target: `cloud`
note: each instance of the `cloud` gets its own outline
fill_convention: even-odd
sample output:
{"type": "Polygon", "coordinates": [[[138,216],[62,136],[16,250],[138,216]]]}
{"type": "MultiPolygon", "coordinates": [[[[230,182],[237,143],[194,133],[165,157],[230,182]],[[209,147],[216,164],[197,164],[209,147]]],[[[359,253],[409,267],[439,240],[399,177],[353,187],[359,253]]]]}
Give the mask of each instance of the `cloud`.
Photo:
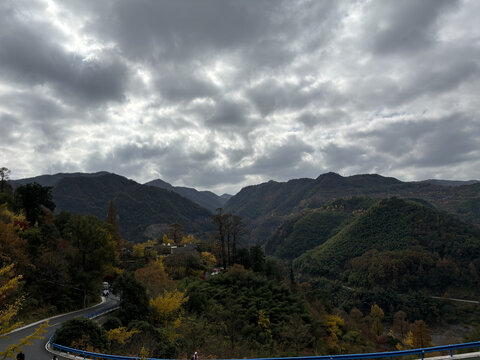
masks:
{"type": "Polygon", "coordinates": [[[271,179],[282,180],[307,176],[315,177],[324,170],[345,174],[374,172],[411,179],[448,175],[477,178],[479,127],[477,94],[480,90],[480,32],[477,25],[480,6],[475,1],[415,0],[398,1],[232,0],[169,1],[141,0],[133,2],[108,0],[60,1],[27,0],[0,2],[0,123],[3,133],[0,162],[17,174],[33,176],[46,171],[113,171],[142,182],[159,176],[172,184],[235,192],[242,186],[271,179]]]}
{"type": "Polygon", "coordinates": [[[68,52],[54,40],[59,39],[65,40],[58,30],[46,22],[33,19],[23,19],[13,11],[13,16],[3,18],[0,32],[4,35],[0,36],[0,76],[12,84],[22,84],[26,86],[40,86],[50,88],[62,97],[68,96],[71,102],[79,101],[88,104],[96,104],[108,101],[122,101],[128,76],[128,67],[117,57],[108,51],[100,51],[90,58],[84,58],[82,55],[68,52]]]}
{"type": "Polygon", "coordinates": [[[384,2],[371,2],[367,9],[367,23],[366,34],[371,40],[372,49],[376,54],[387,55],[392,53],[422,51],[432,46],[436,40],[436,34],[438,30],[439,22],[439,18],[459,2],[447,0],[428,0],[422,1],[408,0],[406,1],[384,2]]]}
{"type": "Polygon", "coordinates": [[[395,122],[363,134],[357,134],[355,138],[363,140],[372,145],[376,153],[388,154],[395,167],[399,168],[406,167],[416,167],[420,168],[427,167],[447,166],[472,160],[480,155],[477,145],[480,139],[480,127],[478,117],[471,118],[464,114],[459,113],[439,118],[430,118],[426,117],[414,120],[402,121],[395,122]]]}

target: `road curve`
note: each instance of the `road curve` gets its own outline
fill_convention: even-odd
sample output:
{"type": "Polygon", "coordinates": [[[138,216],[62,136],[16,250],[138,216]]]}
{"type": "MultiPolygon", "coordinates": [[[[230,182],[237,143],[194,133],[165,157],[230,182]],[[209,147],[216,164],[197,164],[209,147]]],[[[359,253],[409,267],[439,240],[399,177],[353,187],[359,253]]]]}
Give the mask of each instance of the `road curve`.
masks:
{"type": "MultiPolygon", "coordinates": [[[[109,297],[106,301],[92,307],[80,310],[66,314],[57,316],[49,320],[50,326],[45,334],[43,339],[34,340],[32,346],[26,346],[22,349],[25,356],[25,360],[45,360],[52,359],[52,354],[45,350],[45,345],[49,338],[60,326],[64,322],[75,317],[84,316],[102,309],[111,307],[119,303],[114,299],[109,297]]],[[[5,350],[9,344],[18,343],[20,339],[32,334],[35,328],[39,326],[39,322],[25,327],[24,327],[11,333],[7,338],[0,339],[0,350],[5,350]]]]}

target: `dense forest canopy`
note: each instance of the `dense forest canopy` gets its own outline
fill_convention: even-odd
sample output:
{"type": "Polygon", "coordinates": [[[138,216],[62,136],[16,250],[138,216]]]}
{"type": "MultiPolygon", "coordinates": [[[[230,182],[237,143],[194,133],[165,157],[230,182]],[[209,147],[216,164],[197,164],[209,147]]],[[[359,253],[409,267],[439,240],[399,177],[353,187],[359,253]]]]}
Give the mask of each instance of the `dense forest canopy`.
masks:
{"type": "MultiPolygon", "coordinates": [[[[38,319],[98,302],[105,280],[120,297],[120,309],[98,323],[83,318],[69,321],[55,334],[55,341],[68,346],[116,354],[170,358],[188,358],[196,350],[204,357],[270,357],[383,351],[478,339],[480,314],[475,305],[443,300],[450,297],[479,299],[480,237],[479,228],[439,209],[423,198],[373,197],[362,195],[340,197],[323,202],[317,207],[306,207],[285,215],[296,194],[312,194],[312,181],[304,180],[287,185],[292,192],[283,205],[285,213],[272,222],[263,216],[264,224],[280,223],[269,235],[264,248],[251,240],[253,213],[246,218],[222,209],[210,214],[191,202],[177,201],[179,194],[165,196],[165,190],[156,189],[163,202],[149,208],[153,212],[162,212],[175,207],[178,214],[155,235],[143,241],[131,242],[122,236],[125,211],[135,212],[141,200],[129,202],[107,187],[118,186],[143,193],[136,184],[106,174],[68,181],[78,182],[77,191],[66,197],[82,206],[82,189],[94,185],[105,194],[94,201],[103,209],[98,216],[60,211],[53,197],[55,189],[35,183],[22,185],[14,189],[3,179],[0,195],[0,284],[13,284],[8,291],[3,290],[2,307],[11,304],[14,297],[24,295],[7,325],[1,328],[3,334],[23,319],[38,319]],[[454,325],[465,325],[464,333],[452,333],[447,330],[454,325]],[[94,180],[106,176],[102,185],[94,180]]],[[[364,177],[347,180],[330,174],[314,181],[317,186],[336,187],[339,180],[345,189],[366,189],[391,188],[400,185],[393,179],[375,177],[373,185],[364,177]]],[[[472,199],[461,204],[474,212],[476,200],[472,199]]],[[[269,184],[264,187],[282,188],[281,183],[269,184]]],[[[2,310],[0,317],[9,315],[2,310]]]]}

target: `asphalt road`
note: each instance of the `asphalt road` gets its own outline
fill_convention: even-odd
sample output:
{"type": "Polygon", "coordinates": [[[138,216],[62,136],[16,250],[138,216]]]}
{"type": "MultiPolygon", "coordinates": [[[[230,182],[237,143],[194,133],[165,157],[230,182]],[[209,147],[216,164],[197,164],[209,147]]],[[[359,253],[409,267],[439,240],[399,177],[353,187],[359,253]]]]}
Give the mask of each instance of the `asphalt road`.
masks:
{"type": "MultiPolygon", "coordinates": [[[[118,303],[114,298],[108,298],[105,302],[89,308],[58,316],[49,320],[50,326],[45,334],[43,339],[35,340],[33,346],[26,346],[22,349],[25,356],[25,360],[45,360],[52,359],[52,354],[45,350],[45,345],[49,338],[62,323],[73,318],[87,315],[102,309],[112,307],[118,303]]],[[[32,334],[35,329],[39,324],[31,325],[11,333],[8,338],[4,338],[0,339],[0,349],[2,350],[6,349],[9,344],[17,343],[20,339],[32,334]]]]}

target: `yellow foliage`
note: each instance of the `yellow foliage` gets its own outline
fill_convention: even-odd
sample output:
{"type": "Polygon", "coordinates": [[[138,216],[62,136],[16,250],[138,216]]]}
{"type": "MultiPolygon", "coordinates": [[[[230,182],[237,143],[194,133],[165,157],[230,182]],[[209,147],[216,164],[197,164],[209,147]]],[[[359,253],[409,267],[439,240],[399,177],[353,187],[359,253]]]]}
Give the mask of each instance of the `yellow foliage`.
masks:
{"type": "Polygon", "coordinates": [[[15,263],[18,269],[22,270],[31,263],[26,253],[27,245],[27,241],[24,239],[19,237],[16,232],[14,223],[7,223],[0,219],[0,250],[1,258],[2,262],[15,263]]]}
{"type": "Polygon", "coordinates": [[[136,270],[135,273],[135,277],[140,281],[144,283],[148,291],[150,296],[155,297],[159,295],[161,291],[170,285],[171,281],[168,277],[168,275],[165,270],[163,262],[161,258],[159,258],[154,261],[152,261],[144,267],[136,270]]]}
{"type": "Polygon", "coordinates": [[[191,234],[188,235],[183,237],[182,238],[180,245],[195,244],[199,243],[199,240],[195,239],[193,235],[191,234]]]}
{"type": "Polygon", "coordinates": [[[184,293],[177,290],[171,292],[167,291],[155,298],[150,300],[150,304],[153,308],[155,312],[155,318],[158,322],[162,322],[166,327],[169,322],[174,322],[181,316],[182,312],[181,306],[188,300],[184,293]]]}
{"type": "Polygon", "coordinates": [[[344,319],[337,315],[326,315],[326,323],[327,331],[331,334],[338,336],[342,335],[342,331],[339,327],[344,326],[344,319]]]}
{"type": "Polygon", "coordinates": [[[150,355],[147,349],[143,346],[142,347],[139,355],[141,360],[143,360],[147,359],[150,355]]]}
{"type": "Polygon", "coordinates": [[[404,339],[403,344],[404,344],[406,348],[412,349],[414,347],[413,332],[411,331],[410,330],[407,334],[406,338],[404,339]]]}
{"type": "Polygon", "coordinates": [[[19,298],[8,304],[3,304],[7,299],[10,294],[18,289],[18,284],[22,277],[21,275],[16,276],[12,276],[14,264],[11,264],[0,268],[0,305],[3,305],[0,311],[0,336],[10,332],[17,327],[21,325],[19,322],[15,323],[12,322],[15,316],[18,314],[23,298],[19,298]]]}
{"type": "Polygon", "coordinates": [[[339,338],[343,333],[340,327],[344,326],[344,319],[337,315],[326,315],[325,320],[325,324],[327,328],[327,331],[329,334],[327,341],[329,348],[333,351],[340,353],[342,349],[339,338]]]}
{"type": "Polygon", "coordinates": [[[173,243],[173,240],[169,239],[167,235],[165,233],[162,240],[162,242],[163,244],[168,245],[173,243]]]}
{"type": "Polygon", "coordinates": [[[8,224],[13,223],[16,221],[22,222],[26,222],[26,218],[24,214],[20,213],[21,214],[16,214],[8,209],[7,207],[7,203],[0,205],[0,220],[1,220],[8,224]]]}
{"type": "Polygon", "coordinates": [[[143,243],[135,244],[133,247],[133,255],[137,257],[143,257],[149,255],[153,256],[151,257],[156,257],[157,255],[156,251],[154,250],[153,249],[156,244],[157,246],[158,241],[156,240],[149,240],[143,243]]]}
{"type": "Polygon", "coordinates": [[[371,305],[371,311],[370,315],[372,316],[373,320],[372,329],[372,333],[378,336],[382,335],[383,331],[383,326],[381,321],[384,317],[384,313],[382,309],[376,304],[371,305]]]}
{"type": "MultiPolygon", "coordinates": [[[[23,277],[20,275],[16,276],[12,275],[14,265],[11,264],[0,268],[0,304],[2,307],[0,310],[0,338],[6,337],[9,332],[22,324],[19,322],[15,322],[14,319],[17,315],[19,311],[24,298],[20,297],[12,301],[8,301],[9,296],[18,289],[19,280],[23,277]]],[[[0,352],[0,358],[14,358],[15,354],[22,350],[22,346],[32,345],[32,340],[42,338],[41,334],[45,332],[47,327],[50,325],[46,322],[41,325],[30,335],[20,340],[18,344],[10,344],[5,350],[0,352]]]]}
{"type": "Polygon", "coordinates": [[[140,333],[140,330],[136,329],[129,331],[128,332],[126,327],[121,327],[113,329],[112,329],[107,332],[108,339],[111,341],[115,341],[121,344],[124,344],[130,341],[133,335],[140,333]]]}
{"type": "Polygon", "coordinates": [[[268,316],[264,310],[260,309],[259,311],[259,315],[258,324],[267,334],[271,334],[270,324],[270,320],[268,316]]]}
{"type": "Polygon", "coordinates": [[[212,253],[205,251],[200,253],[201,258],[205,265],[206,265],[207,269],[210,269],[214,267],[217,262],[216,257],[212,253]]]}

